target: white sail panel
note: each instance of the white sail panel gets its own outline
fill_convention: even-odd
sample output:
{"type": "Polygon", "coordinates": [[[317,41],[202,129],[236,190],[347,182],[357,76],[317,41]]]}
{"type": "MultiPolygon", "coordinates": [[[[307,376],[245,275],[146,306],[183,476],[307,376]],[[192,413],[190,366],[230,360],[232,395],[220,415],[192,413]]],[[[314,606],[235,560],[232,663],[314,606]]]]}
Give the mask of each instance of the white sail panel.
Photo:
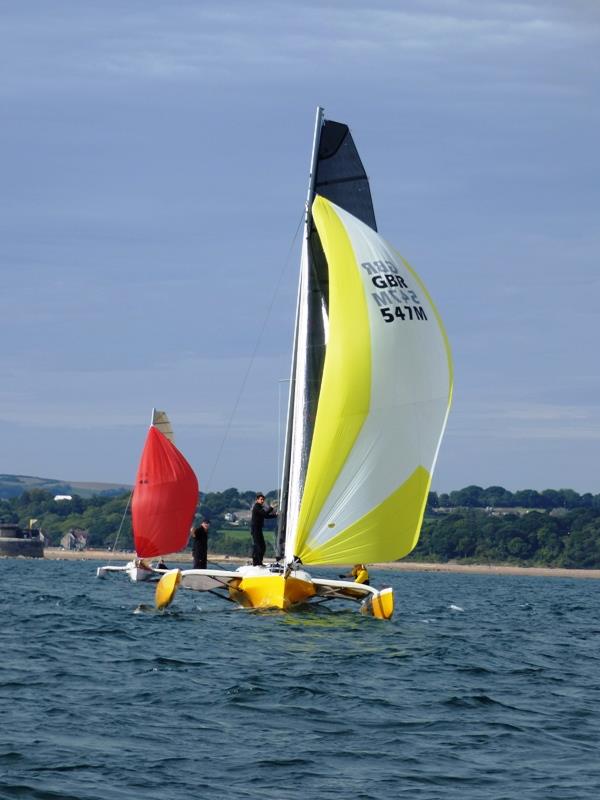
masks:
{"type": "Polygon", "coordinates": [[[440,319],[423,283],[397,252],[366,224],[319,196],[313,206],[313,214],[330,270],[330,331],[312,447],[297,527],[290,538],[288,549],[305,563],[340,563],[397,559],[409,552],[416,545],[432,473],[450,405],[452,385],[452,366],[448,342],[440,319]],[[347,336],[350,327],[354,336],[360,332],[360,341],[340,343],[338,338],[347,336]]]}

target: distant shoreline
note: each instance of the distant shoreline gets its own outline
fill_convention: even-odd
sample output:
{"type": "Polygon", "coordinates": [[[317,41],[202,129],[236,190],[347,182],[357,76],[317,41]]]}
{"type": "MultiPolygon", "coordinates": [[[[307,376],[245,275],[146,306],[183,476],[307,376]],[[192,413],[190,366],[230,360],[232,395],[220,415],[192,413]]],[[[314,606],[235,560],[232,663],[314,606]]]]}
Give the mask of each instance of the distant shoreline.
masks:
{"type": "MultiPolygon", "coordinates": [[[[430,563],[402,561],[369,565],[374,569],[384,569],[411,572],[438,572],[471,574],[504,575],[590,579],[600,579],[600,569],[583,569],[536,567],[524,567],[500,565],[487,565],[444,563],[430,563]]],[[[45,547],[45,558],[52,560],[89,560],[110,562],[131,560],[136,557],[133,552],[113,552],[105,550],[68,551],[60,548],[45,547]]],[[[209,554],[209,561],[237,565],[247,563],[247,558],[217,554],[209,554]]],[[[165,556],[165,560],[180,563],[192,563],[191,553],[184,552],[165,556]]]]}

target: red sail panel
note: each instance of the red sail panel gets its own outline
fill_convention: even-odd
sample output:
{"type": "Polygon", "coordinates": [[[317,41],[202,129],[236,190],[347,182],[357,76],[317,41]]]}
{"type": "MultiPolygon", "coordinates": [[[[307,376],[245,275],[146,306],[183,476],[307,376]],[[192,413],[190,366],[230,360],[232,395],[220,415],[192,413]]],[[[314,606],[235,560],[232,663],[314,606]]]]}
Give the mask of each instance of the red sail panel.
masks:
{"type": "Polygon", "coordinates": [[[180,551],[187,543],[198,500],[198,483],[194,472],[179,450],[155,427],[151,426],[149,430],[138,468],[132,502],[132,519],[136,554],[143,559],[180,551]]]}

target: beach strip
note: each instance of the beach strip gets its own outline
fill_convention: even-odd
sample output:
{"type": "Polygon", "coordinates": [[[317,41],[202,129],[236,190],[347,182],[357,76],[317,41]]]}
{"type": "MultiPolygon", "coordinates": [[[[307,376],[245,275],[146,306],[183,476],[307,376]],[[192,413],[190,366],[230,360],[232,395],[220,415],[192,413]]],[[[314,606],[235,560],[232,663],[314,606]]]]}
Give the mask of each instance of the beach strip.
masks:
{"type": "MultiPolygon", "coordinates": [[[[600,579],[600,569],[583,569],[497,565],[445,563],[430,563],[405,561],[380,564],[371,564],[369,568],[374,569],[414,572],[435,572],[473,574],[504,575],[590,579],[600,579]]],[[[77,551],[70,551],[59,548],[45,547],[45,557],[54,560],[85,560],[102,561],[106,563],[130,561],[136,557],[134,552],[111,551],[96,549],[77,551]]],[[[209,561],[216,562],[220,565],[236,565],[248,563],[248,559],[220,554],[209,554],[209,561]]],[[[188,552],[165,555],[167,565],[171,561],[178,564],[192,564],[192,555],[188,552]]]]}

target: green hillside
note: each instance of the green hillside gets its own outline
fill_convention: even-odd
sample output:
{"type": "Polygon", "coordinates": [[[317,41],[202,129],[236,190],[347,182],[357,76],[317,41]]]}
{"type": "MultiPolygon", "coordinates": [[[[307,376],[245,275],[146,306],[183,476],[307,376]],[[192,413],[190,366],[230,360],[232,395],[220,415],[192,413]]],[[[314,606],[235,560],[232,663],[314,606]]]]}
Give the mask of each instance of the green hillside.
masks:
{"type": "MultiPolygon", "coordinates": [[[[419,543],[409,558],[434,562],[458,562],[582,568],[600,568],[600,495],[582,494],[566,489],[544,491],[524,490],[512,493],[498,486],[486,489],[473,486],[443,495],[431,493],[419,543]]],[[[74,528],[88,531],[88,547],[115,547],[131,550],[133,544],[129,504],[130,490],[114,495],[115,487],[108,488],[108,493],[84,497],[74,491],[75,483],[51,483],[52,491],[36,486],[26,489],[21,481],[14,480],[15,495],[0,500],[0,520],[27,527],[34,518],[50,544],[57,545],[64,534],[74,528]],[[71,501],[55,501],[55,493],[73,494],[71,501]]],[[[197,514],[210,518],[212,523],[209,544],[210,551],[245,556],[250,552],[249,513],[255,492],[232,489],[201,495],[197,514]]],[[[268,520],[265,525],[270,555],[276,520],[268,520]]],[[[271,491],[266,499],[271,503],[277,495],[271,491]]],[[[96,488],[110,484],[93,484],[96,488]]]]}
{"type": "Polygon", "coordinates": [[[54,495],[61,494],[76,494],[82,497],[87,498],[97,495],[109,496],[119,494],[132,488],[124,484],[93,482],[85,482],[69,481],[31,476],[0,474],[0,499],[6,499],[20,496],[23,492],[33,489],[42,489],[54,495]]]}

